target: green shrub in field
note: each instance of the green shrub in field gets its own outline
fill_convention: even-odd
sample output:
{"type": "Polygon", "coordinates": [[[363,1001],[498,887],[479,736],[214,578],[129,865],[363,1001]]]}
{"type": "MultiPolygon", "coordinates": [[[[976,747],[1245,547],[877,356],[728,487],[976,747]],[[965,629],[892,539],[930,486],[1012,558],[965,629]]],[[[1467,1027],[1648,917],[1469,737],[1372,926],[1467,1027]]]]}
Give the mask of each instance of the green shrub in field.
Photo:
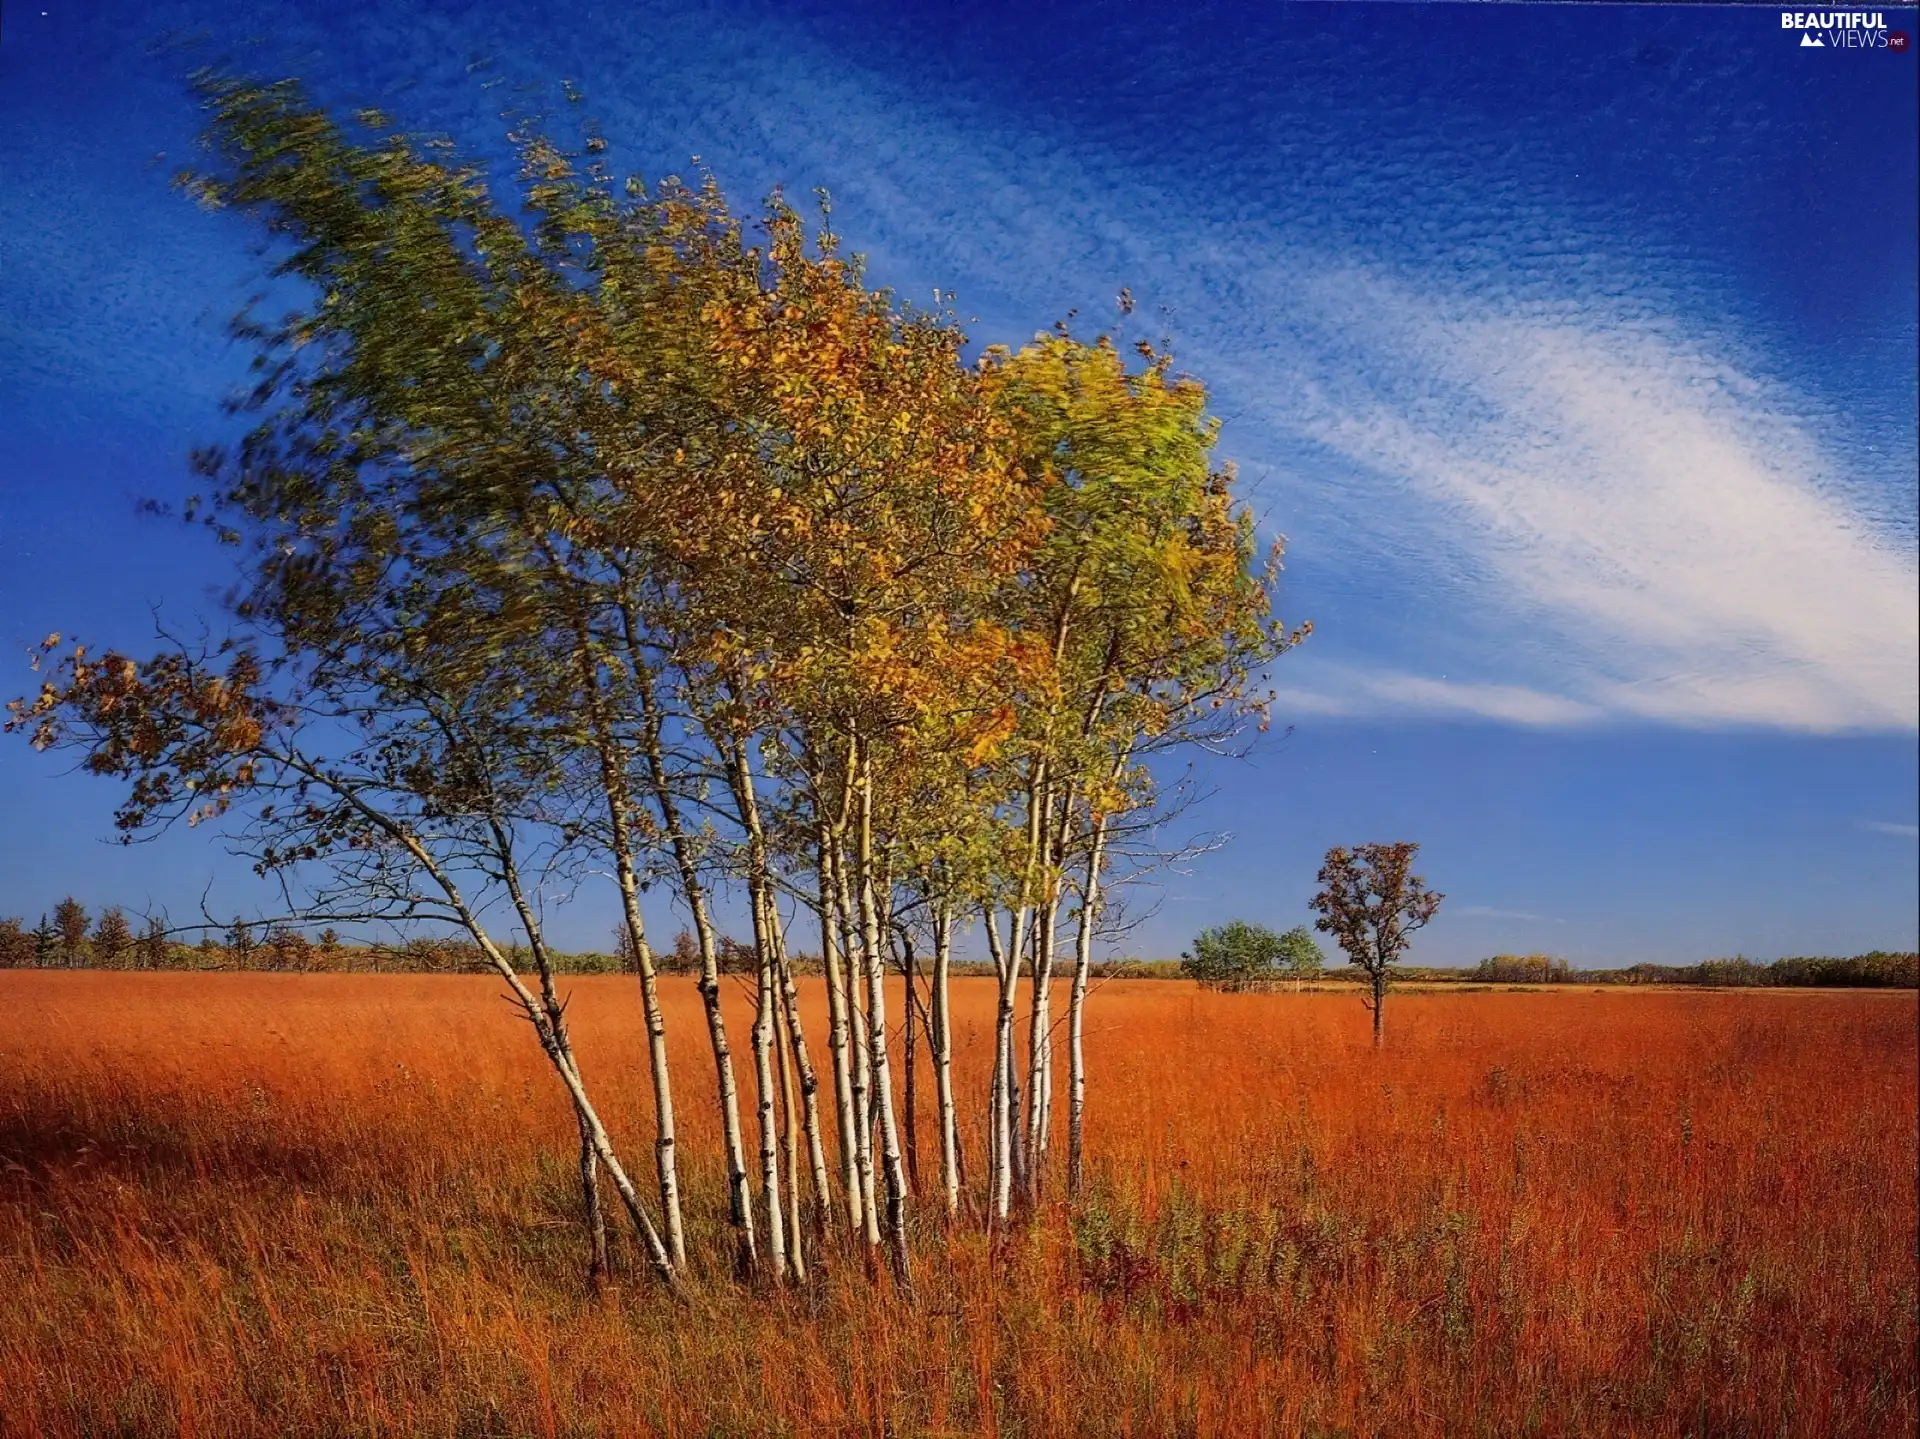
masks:
{"type": "Polygon", "coordinates": [[[1243,989],[1282,979],[1299,979],[1317,976],[1324,966],[1324,954],[1304,925],[1281,935],[1262,925],[1236,920],[1202,931],[1194,940],[1192,950],[1182,955],[1181,974],[1207,985],[1229,989],[1243,989]]]}

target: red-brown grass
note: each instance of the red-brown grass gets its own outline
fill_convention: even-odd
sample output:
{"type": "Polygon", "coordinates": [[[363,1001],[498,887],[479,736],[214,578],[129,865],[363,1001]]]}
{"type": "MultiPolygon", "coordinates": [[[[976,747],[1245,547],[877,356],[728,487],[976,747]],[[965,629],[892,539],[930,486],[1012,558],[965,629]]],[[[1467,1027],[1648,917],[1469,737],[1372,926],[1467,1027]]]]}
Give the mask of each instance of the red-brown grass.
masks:
{"type": "MultiPolygon", "coordinates": [[[[810,1290],[755,1296],[725,1278],[711,1073],[691,984],[668,983],[691,1232],[702,1257],[686,1305],[670,1303],[627,1250],[621,1285],[599,1298],[585,1291],[572,1124],[532,1039],[485,978],[0,973],[0,1433],[23,1435],[942,1434],[1064,1435],[1443,1434],[1854,1435],[1912,1433],[1916,1422],[1916,1003],[1910,994],[1505,993],[1408,995],[1388,1001],[1388,1050],[1369,1052],[1366,1014],[1349,995],[1217,995],[1172,982],[1109,983],[1091,1007],[1090,1194],[1073,1209],[1057,1200],[997,1242],[916,1213],[917,1297],[902,1300],[841,1255],[810,1290]]],[[[572,1019],[587,1074],[640,1178],[650,1114],[637,996],[628,980],[576,980],[572,1019]]],[[[955,1000],[969,1158],[979,1174],[990,986],[961,980],[955,1000]]],[[[930,1082],[921,1140],[931,1179],[930,1082]]]]}

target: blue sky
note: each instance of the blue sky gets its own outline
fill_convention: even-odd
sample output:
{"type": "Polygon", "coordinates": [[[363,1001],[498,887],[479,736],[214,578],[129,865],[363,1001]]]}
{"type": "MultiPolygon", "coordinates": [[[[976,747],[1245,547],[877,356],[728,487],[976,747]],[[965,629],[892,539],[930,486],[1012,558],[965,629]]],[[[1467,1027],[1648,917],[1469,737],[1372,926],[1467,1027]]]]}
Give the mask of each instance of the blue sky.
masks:
{"type": "MultiPolygon", "coordinates": [[[[1300,923],[1320,851],[1335,842],[1414,837],[1448,905],[1417,947],[1427,963],[1540,947],[1588,964],[1913,946],[1916,933],[1916,251],[1916,53],[1801,47],[1776,10],[1654,6],[755,4],[628,6],[154,3],[141,8],[36,0],[7,8],[0,44],[0,643],[15,652],[51,630],[137,645],[157,610],[176,626],[216,614],[222,560],[193,535],[133,516],[135,497],[184,492],[186,448],[223,433],[217,406],[238,368],[223,325],[259,275],[247,232],[170,192],[196,129],[181,77],[208,58],[305,78],[330,104],[378,103],[408,124],[495,146],[502,107],[548,104],[573,80],[625,166],[655,177],[702,159],[737,199],[829,187],[839,228],[905,296],[952,288],[978,340],[1017,342],[1071,309],[1103,323],[1122,285],[1139,297],[1135,333],[1167,336],[1206,381],[1267,527],[1290,539],[1282,612],[1317,629],[1273,674],[1292,735],[1208,776],[1219,794],[1195,820],[1235,839],[1166,883],[1132,946],[1164,954],[1226,916],[1300,923]]],[[[36,911],[60,895],[191,909],[205,886],[229,909],[251,893],[237,867],[197,834],[125,851],[102,845],[112,793],[15,744],[0,747],[0,913],[36,911]]],[[[600,943],[613,906],[591,891],[556,913],[562,942],[600,943]]],[[[1890,28],[1918,30],[1913,10],[1884,10],[1890,28]]]]}

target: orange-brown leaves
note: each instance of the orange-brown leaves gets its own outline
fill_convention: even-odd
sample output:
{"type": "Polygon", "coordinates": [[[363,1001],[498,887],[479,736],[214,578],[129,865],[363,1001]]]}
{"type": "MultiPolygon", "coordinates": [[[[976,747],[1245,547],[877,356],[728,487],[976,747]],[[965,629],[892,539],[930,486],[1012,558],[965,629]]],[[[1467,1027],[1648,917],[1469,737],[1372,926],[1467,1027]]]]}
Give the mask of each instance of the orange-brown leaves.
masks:
{"type": "Polygon", "coordinates": [[[257,755],[274,707],[255,692],[261,678],[258,662],[246,652],[232,652],[223,672],[181,653],[164,654],[142,663],[110,650],[95,659],[83,644],[75,644],[34,698],[9,703],[6,731],[25,733],[36,748],[79,747],[88,771],[131,781],[130,795],[116,817],[122,830],[137,829],[194,798],[199,806],[185,814],[190,823],[225,811],[257,775],[257,755]]]}

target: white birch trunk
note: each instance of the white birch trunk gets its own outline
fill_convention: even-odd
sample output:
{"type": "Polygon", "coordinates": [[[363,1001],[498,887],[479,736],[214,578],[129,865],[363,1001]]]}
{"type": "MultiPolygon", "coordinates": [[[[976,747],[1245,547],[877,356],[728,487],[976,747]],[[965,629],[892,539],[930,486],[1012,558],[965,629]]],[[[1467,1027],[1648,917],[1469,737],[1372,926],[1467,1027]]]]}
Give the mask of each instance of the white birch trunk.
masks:
{"type": "Polygon", "coordinates": [[[763,949],[758,971],[755,1018],[752,1035],[757,1093],[757,1110],[763,1207],[766,1215],[767,1260],[775,1283],[786,1280],[788,1271],[784,1208],[781,1196],[779,1146],[773,1065],[774,1001],[771,959],[763,949]]]}
{"type": "Polygon", "coordinates": [[[886,1028],[885,961],[874,882],[871,761],[862,748],[859,787],[860,823],[857,854],[862,935],[868,987],[869,1048],[872,1070],[872,1102],[877,1110],[879,1138],[887,1188],[886,1237],[896,1282],[905,1289],[911,1286],[911,1272],[905,1232],[906,1186],[890,1082],[886,1028]]]}
{"type": "Polygon", "coordinates": [[[1057,924],[1058,892],[1050,883],[1037,913],[1033,931],[1033,954],[1030,977],[1031,999],[1028,1040],[1028,1063],[1025,1143],[1025,1198],[1029,1203],[1038,1201],[1042,1191],[1049,1133],[1048,1108],[1050,1100],[1052,1043],[1051,1022],[1051,984],[1057,924]]]}
{"type": "Polygon", "coordinates": [[[817,836],[816,870],[819,892],[817,908],[829,1013],[828,1041],[833,1075],[835,1108],[842,1186],[849,1230],[858,1233],[864,1228],[863,1199],[857,1155],[858,1136],[849,1025],[846,966],[828,849],[835,842],[823,825],[817,836]]]}
{"type": "MultiPolygon", "coordinates": [[[[588,1130],[595,1157],[607,1171],[640,1236],[650,1264],[671,1291],[679,1293],[679,1273],[618,1157],[581,1080],[565,1028],[564,1009],[554,989],[552,971],[541,943],[534,950],[543,992],[539,998],[530,992],[452,878],[411,830],[369,804],[353,787],[338,784],[330,775],[294,754],[284,752],[273,757],[297,773],[329,788],[376,828],[400,845],[441,891],[453,913],[520,1006],[572,1100],[578,1122],[588,1130]]],[[[532,944],[541,936],[519,887],[511,843],[498,819],[490,821],[505,880],[532,944]]]]}
{"type": "MultiPolygon", "coordinates": [[[[686,1252],[677,1170],[676,1130],[664,1015],[659,1000],[657,975],[651,949],[644,937],[631,858],[616,864],[623,905],[637,963],[647,1035],[656,1124],[656,1167],[667,1247],[677,1269],[686,1266],[686,1252]]],[[[615,835],[616,844],[624,843],[624,825],[615,835]]]]}
{"type": "Polygon", "coordinates": [[[649,1055],[650,1077],[655,1103],[656,1169],[667,1248],[676,1269],[684,1268],[686,1255],[677,1170],[676,1128],[663,1013],[660,1006],[653,960],[639,907],[625,753],[612,735],[595,655],[587,635],[584,618],[576,611],[578,638],[576,654],[587,699],[610,828],[610,846],[623,912],[638,966],[649,1055]]]}
{"type": "MultiPolygon", "coordinates": [[[[780,1095],[785,1172],[787,1177],[787,1233],[789,1240],[788,1263],[795,1283],[803,1283],[806,1277],[803,1230],[801,1223],[797,1119],[788,1046],[777,1033],[775,1039],[780,1095]]],[[[776,994],[769,997],[785,1008],[785,994],[776,994]]],[[[778,988],[782,977],[776,972],[771,982],[778,988]]]]}
{"type": "Polygon", "coordinates": [[[989,946],[996,967],[997,991],[994,1055],[990,1095],[988,1205],[990,1227],[1005,1223],[1009,1213],[1013,1179],[1014,1035],[1015,999],[1018,945],[1021,928],[1017,917],[1010,916],[1010,946],[1003,949],[994,914],[989,908],[984,915],[989,946]]]}
{"type": "Polygon", "coordinates": [[[942,1190],[946,1213],[951,1218],[959,1214],[961,1192],[958,1165],[958,1138],[951,1063],[951,1028],[949,978],[951,954],[951,918],[943,902],[936,910],[934,936],[935,943],[930,1000],[930,1046],[934,1071],[941,1155],[942,1190]]]}
{"type": "Polygon", "coordinates": [[[1108,819],[1104,813],[1096,819],[1092,828],[1077,936],[1069,1016],[1069,1120],[1068,1197],[1077,1197],[1084,1184],[1084,1123],[1086,1076],[1084,1052],[1084,1015],[1090,970],[1092,943],[1101,899],[1100,878],[1108,819]]]}
{"type": "Polygon", "coordinates": [[[882,1243],[880,1208],[877,1201],[877,1166],[874,1151],[875,1120],[870,1012],[863,1008],[863,982],[870,959],[864,932],[855,927],[852,887],[843,855],[835,854],[834,865],[843,927],[843,945],[848,956],[848,1008],[853,1027],[853,1090],[856,1132],[856,1167],[862,1195],[862,1238],[870,1253],[882,1243]]]}
{"type": "MultiPolygon", "coordinates": [[[[798,990],[775,903],[769,897],[769,927],[775,947],[786,1043],[783,1054],[790,1053],[799,1095],[801,1133],[806,1144],[814,1196],[812,1208],[815,1232],[823,1237],[829,1226],[833,1203],[831,1180],[822,1140],[818,1100],[819,1083],[806,1042],[799,1004],[798,990]]],[[[793,1251],[800,1253],[799,1184],[797,1158],[788,1155],[789,1184],[793,1196],[792,1217],[793,1251]]]]}
{"type": "Polygon", "coordinates": [[[608,1238],[599,1185],[599,1162],[594,1150],[592,1135],[584,1120],[575,1113],[580,1136],[579,1167],[582,1186],[584,1217],[588,1233],[590,1259],[588,1275],[589,1286],[596,1290],[603,1286],[610,1273],[608,1238]]]}
{"type": "Polygon", "coordinates": [[[736,1080],[721,998],[716,939],[695,857],[672,792],[659,735],[660,718],[649,675],[642,669],[637,677],[645,721],[644,748],[652,794],[676,861],[682,892],[693,919],[702,967],[698,983],[715,1067],[729,1194],[729,1219],[737,1235],[739,1269],[750,1273],[757,1261],[750,1186],[736,1080]]]}
{"type": "Polygon", "coordinates": [[[565,1024],[565,1005],[557,993],[551,961],[538,920],[521,885],[510,833],[496,816],[488,821],[500,867],[500,875],[529,944],[542,991],[537,999],[527,990],[504,953],[486,932],[449,875],[435,863],[415,837],[396,826],[390,828],[441,887],[464,926],[521,1005],[574,1103],[577,1120],[599,1163],[606,1168],[658,1275],[676,1290],[682,1268],[660,1236],[614,1150],[606,1130],[586,1092],[565,1024]]]}

